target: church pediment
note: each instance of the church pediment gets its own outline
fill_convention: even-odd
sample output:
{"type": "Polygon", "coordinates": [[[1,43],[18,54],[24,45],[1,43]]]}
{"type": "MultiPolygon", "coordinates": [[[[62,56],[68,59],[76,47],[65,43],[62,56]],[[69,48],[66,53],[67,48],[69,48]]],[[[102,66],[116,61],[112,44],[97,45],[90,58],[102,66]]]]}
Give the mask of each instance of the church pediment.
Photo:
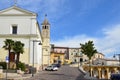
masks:
{"type": "Polygon", "coordinates": [[[35,15],[37,14],[32,12],[31,12],[27,10],[25,10],[16,6],[14,6],[9,8],[8,8],[0,11],[0,15],[32,15],[30,16],[35,15]]]}

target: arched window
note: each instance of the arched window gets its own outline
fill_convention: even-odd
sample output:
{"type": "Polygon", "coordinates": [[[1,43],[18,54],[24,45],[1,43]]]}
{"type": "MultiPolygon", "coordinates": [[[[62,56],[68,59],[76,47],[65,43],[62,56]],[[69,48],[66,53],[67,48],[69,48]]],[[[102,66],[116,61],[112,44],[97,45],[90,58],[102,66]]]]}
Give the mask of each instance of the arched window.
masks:
{"type": "Polygon", "coordinates": [[[45,28],[46,30],[46,25],[45,28]]]}
{"type": "Polygon", "coordinates": [[[48,29],[48,26],[45,25],[43,29],[48,29]]]}

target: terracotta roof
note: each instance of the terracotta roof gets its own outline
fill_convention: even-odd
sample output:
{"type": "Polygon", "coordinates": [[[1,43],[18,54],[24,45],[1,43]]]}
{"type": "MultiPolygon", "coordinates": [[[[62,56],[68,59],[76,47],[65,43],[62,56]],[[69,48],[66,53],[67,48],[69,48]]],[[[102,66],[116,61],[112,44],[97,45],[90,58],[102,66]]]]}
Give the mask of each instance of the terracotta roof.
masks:
{"type": "Polygon", "coordinates": [[[51,53],[58,54],[64,54],[66,53],[60,52],[51,51],[51,53]]]}
{"type": "Polygon", "coordinates": [[[68,49],[68,47],[53,47],[55,48],[64,49],[68,49]]]}

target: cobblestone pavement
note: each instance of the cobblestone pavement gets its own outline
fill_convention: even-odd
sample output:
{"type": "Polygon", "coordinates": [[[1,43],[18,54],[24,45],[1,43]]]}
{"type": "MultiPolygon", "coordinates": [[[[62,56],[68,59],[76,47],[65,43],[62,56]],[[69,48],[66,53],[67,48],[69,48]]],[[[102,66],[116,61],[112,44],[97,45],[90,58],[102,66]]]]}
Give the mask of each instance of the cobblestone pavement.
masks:
{"type": "Polygon", "coordinates": [[[58,71],[41,71],[40,73],[33,75],[35,76],[25,80],[87,80],[85,79],[84,79],[84,75],[77,69],[79,68],[71,67],[67,66],[69,65],[65,65],[61,67],[61,69],[60,67],[58,71]]]}

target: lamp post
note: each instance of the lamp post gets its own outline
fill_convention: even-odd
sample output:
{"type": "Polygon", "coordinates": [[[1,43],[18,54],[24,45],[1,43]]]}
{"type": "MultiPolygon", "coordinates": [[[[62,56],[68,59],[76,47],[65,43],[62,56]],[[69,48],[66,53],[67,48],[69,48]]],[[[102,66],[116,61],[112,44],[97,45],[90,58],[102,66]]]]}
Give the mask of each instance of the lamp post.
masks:
{"type": "Polygon", "coordinates": [[[80,50],[80,66],[82,66],[83,58],[82,52],[80,50]]]}
{"type": "Polygon", "coordinates": [[[115,54],[114,53],[114,57],[113,55],[114,59],[116,56],[115,55],[116,55],[119,57],[119,67],[120,65],[120,54],[115,54]]]}
{"type": "Polygon", "coordinates": [[[78,58],[78,70],[79,68],[79,64],[80,60],[79,59],[79,55],[78,58]]]}
{"type": "Polygon", "coordinates": [[[9,58],[10,57],[6,56],[6,80],[7,80],[7,74],[8,68],[9,58]]]}
{"type": "Polygon", "coordinates": [[[41,41],[37,40],[32,40],[33,42],[33,63],[32,74],[32,78],[34,75],[34,44],[35,42],[39,42],[39,45],[42,45],[41,41]]]}

